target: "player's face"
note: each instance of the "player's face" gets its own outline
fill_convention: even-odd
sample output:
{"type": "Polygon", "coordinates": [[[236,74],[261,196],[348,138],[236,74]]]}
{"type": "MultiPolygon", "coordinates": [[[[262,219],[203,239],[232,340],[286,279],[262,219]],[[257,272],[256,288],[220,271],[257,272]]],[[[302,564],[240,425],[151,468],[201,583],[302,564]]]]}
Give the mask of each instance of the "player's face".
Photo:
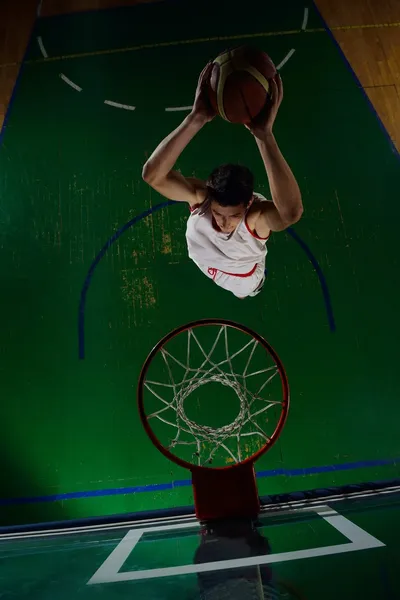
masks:
{"type": "Polygon", "coordinates": [[[231,233],[234,231],[246,212],[247,207],[245,205],[233,206],[222,206],[212,200],[211,204],[211,208],[212,214],[216,222],[216,223],[223,233],[231,233]]]}

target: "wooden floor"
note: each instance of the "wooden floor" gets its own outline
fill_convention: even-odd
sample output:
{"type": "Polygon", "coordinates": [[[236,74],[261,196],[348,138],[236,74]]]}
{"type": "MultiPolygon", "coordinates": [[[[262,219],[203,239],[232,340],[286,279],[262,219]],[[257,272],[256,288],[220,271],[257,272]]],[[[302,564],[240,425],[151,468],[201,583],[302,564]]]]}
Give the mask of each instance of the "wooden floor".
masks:
{"type": "Polygon", "coordinates": [[[400,0],[330,0],[317,0],[317,4],[322,14],[335,36],[343,51],[376,109],[396,146],[400,150],[400,0]]]}
{"type": "Polygon", "coordinates": [[[18,63],[22,61],[36,15],[37,4],[37,0],[22,0],[18,3],[11,0],[4,0],[0,2],[0,121],[0,128],[2,126],[8,103],[12,93],[19,69],[19,65],[10,63],[18,63]]]}
{"type": "MultiPolygon", "coordinates": [[[[317,0],[318,7],[328,24],[361,82],[396,146],[400,148],[400,0],[317,0]]],[[[2,0],[0,4],[0,127],[2,126],[8,103],[12,93],[19,69],[37,12],[38,0],[2,0]]],[[[40,10],[42,15],[47,15],[92,9],[101,9],[113,6],[130,5],[149,0],[43,0],[40,10]]]]}

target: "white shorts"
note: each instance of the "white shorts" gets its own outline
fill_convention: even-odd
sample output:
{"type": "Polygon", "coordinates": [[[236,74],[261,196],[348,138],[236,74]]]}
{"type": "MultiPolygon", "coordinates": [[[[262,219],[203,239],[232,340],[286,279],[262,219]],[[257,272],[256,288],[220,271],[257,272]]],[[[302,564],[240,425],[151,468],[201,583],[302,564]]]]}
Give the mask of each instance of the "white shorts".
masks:
{"type": "Polygon", "coordinates": [[[265,258],[263,261],[256,264],[254,270],[249,271],[251,274],[238,275],[232,274],[210,267],[197,263],[195,263],[205,275],[214,281],[219,286],[226,290],[232,292],[237,298],[243,298],[256,295],[256,293],[261,286],[265,278],[265,258]]]}

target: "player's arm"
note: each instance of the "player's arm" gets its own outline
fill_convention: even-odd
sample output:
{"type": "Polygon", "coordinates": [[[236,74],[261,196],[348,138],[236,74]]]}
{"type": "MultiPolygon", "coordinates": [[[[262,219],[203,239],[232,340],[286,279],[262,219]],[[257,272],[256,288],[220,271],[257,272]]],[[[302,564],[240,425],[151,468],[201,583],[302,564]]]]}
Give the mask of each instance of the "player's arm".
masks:
{"type": "Polygon", "coordinates": [[[272,198],[272,202],[262,202],[261,207],[260,214],[255,224],[255,228],[259,236],[264,237],[265,232],[270,230],[275,231],[281,231],[294,224],[301,218],[303,211],[302,199],[299,187],[295,178],[289,166],[281,153],[273,134],[266,136],[264,140],[257,139],[257,144],[266,169],[272,198]]]}
{"type": "Polygon", "coordinates": [[[192,205],[198,202],[198,192],[200,188],[204,187],[204,183],[197,179],[193,178],[187,178],[173,168],[178,158],[187,145],[204,125],[206,122],[202,116],[191,112],[177,128],[173,131],[159,144],[145,164],[142,173],[142,179],[161,194],[172,200],[179,201],[185,201],[192,205]]]}
{"type": "Polygon", "coordinates": [[[194,105],[191,112],[176,129],[169,134],[156,148],[143,167],[142,176],[144,180],[156,190],[168,198],[177,201],[185,201],[192,205],[201,202],[204,198],[203,192],[206,183],[196,178],[186,178],[174,168],[176,161],[189,143],[205,124],[211,120],[215,115],[207,100],[205,85],[210,67],[209,63],[200,75],[196,91],[194,105]]]}
{"type": "Polygon", "coordinates": [[[271,231],[281,231],[294,224],[302,217],[303,207],[300,189],[292,172],[281,152],[272,131],[274,121],[283,96],[282,83],[278,75],[272,82],[272,105],[266,119],[251,125],[247,128],[253,133],[267,173],[273,202],[263,203],[255,225],[258,235],[265,237],[271,231]]]}

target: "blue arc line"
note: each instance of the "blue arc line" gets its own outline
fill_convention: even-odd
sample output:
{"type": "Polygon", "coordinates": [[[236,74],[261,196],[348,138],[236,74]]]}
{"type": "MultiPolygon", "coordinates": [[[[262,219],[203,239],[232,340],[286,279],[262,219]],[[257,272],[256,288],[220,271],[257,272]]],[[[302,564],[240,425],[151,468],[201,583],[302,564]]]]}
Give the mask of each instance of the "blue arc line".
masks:
{"type": "Polygon", "coordinates": [[[85,310],[87,293],[95,270],[100,261],[111,246],[124,232],[137,223],[148,216],[159,210],[175,203],[174,201],[167,201],[158,204],[155,206],[143,212],[129,221],[118,230],[115,233],[106,243],[94,259],[89,269],[82,288],[81,293],[79,306],[78,327],[79,358],[84,360],[85,356],[85,310]]]}
{"type": "MultiPolygon", "coordinates": [[[[65,493],[41,496],[14,498],[0,498],[0,506],[7,506],[21,504],[34,504],[48,502],[55,502],[67,500],[100,497],[105,497],[172,490],[182,487],[190,487],[192,483],[191,479],[186,479],[163,483],[135,486],[95,490],[65,493]]],[[[293,477],[300,476],[321,474],[333,472],[357,470],[364,468],[372,468],[388,466],[394,467],[398,465],[400,458],[392,458],[390,459],[382,459],[358,461],[347,463],[300,468],[288,469],[283,468],[259,471],[256,473],[257,479],[269,478],[280,476],[293,477]]]]}
{"type": "Polygon", "coordinates": [[[335,332],[336,328],[330,295],[327,283],[323,272],[317,260],[307,245],[295,231],[291,226],[287,230],[290,235],[300,246],[304,251],[315,270],[319,280],[324,300],[329,325],[331,332],[335,332]]]}
{"type": "MultiPolygon", "coordinates": [[[[105,244],[93,261],[89,269],[82,288],[80,297],[78,321],[78,334],[79,356],[81,360],[85,358],[85,315],[86,299],[89,287],[95,270],[100,261],[111,246],[124,232],[137,223],[148,216],[161,209],[177,203],[177,202],[170,200],[161,203],[143,212],[129,221],[118,230],[115,233],[105,244]]],[[[328,287],[322,270],[318,262],[307,245],[292,228],[288,228],[288,232],[304,251],[312,264],[318,276],[324,299],[330,328],[332,332],[336,329],[328,287]]]]}

